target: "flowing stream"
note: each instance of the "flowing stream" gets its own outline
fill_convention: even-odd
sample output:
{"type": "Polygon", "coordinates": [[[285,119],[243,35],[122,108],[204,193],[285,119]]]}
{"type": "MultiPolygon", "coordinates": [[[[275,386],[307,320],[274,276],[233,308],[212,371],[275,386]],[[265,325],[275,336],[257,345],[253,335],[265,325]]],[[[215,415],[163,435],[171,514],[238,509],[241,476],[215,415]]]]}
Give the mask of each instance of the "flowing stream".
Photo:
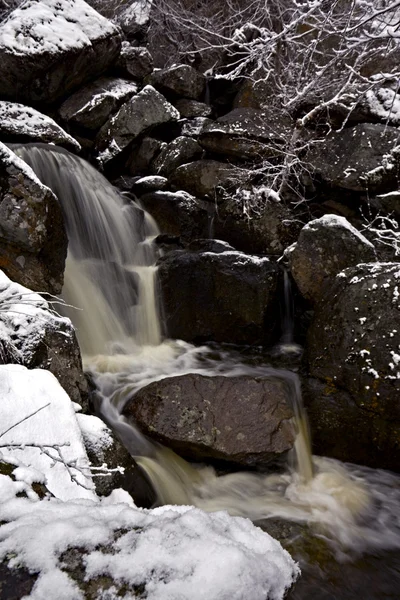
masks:
{"type": "MultiPolygon", "coordinates": [[[[302,404],[299,377],[293,372],[243,358],[239,351],[205,346],[197,347],[179,340],[169,340],[163,337],[155,265],[158,253],[152,241],[158,232],[155,222],[143,211],[116,191],[102,175],[80,158],[49,146],[28,145],[13,149],[31,166],[39,178],[55,192],[62,206],[69,238],[69,246],[63,298],[72,308],[64,309],[76,326],[85,366],[93,375],[101,397],[99,411],[148,475],[156,492],[158,503],[192,504],[208,511],[223,509],[258,522],[272,522],[276,519],[313,529],[314,539],[323,540],[338,561],[344,562],[361,553],[385,552],[400,548],[400,476],[381,470],[371,469],[311,455],[307,418],[302,404]],[[297,434],[294,458],[284,472],[266,474],[243,472],[218,475],[212,467],[190,464],[169,450],[151,442],[120,414],[124,405],[141,388],[151,382],[186,373],[232,376],[244,374],[277,378],[285,382],[290,392],[297,434]]],[[[294,344],[289,279],[285,273],[283,336],[277,352],[297,352],[299,347],[294,344]]],[[[302,598],[324,598],[305,594],[302,598]]],[[[301,529],[300,538],[309,535],[301,529]]],[[[348,598],[344,593],[336,598],[348,598]]]]}

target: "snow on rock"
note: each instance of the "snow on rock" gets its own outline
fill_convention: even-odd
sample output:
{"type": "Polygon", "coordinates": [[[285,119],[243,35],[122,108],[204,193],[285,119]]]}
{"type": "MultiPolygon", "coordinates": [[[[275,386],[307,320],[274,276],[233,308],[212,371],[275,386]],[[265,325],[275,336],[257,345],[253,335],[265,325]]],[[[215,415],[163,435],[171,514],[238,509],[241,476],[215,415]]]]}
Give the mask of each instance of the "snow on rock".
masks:
{"type": "Polygon", "coordinates": [[[0,101],[0,131],[3,141],[22,142],[37,142],[52,143],[79,152],[81,148],[79,143],[59,126],[54,120],[34,109],[21,104],[4,101],[0,101]]]}
{"type": "Polygon", "coordinates": [[[110,430],[104,422],[96,416],[81,414],[77,413],[76,417],[81,430],[86,448],[90,448],[91,451],[99,457],[99,460],[104,460],[103,456],[105,451],[112,447],[114,443],[110,430]]]}
{"type": "Polygon", "coordinates": [[[395,126],[400,125],[400,96],[397,92],[397,90],[382,87],[375,90],[368,90],[365,95],[366,104],[371,116],[395,126]]]}
{"type": "Polygon", "coordinates": [[[18,362],[29,368],[39,367],[50,370],[58,379],[73,401],[82,402],[81,392],[86,392],[86,383],[82,370],[79,349],[72,324],[69,319],[58,316],[40,295],[10,280],[4,273],[0,271],[0,347],[2,351],[2,363],[18,362]]]}
{"type": "Polygon", "coordinates": [[[188,506],[167,506],[153,510],[137,509],[123,492],[114,493],[99,503],[83,500],[61,502],[55,499],[35,502],[25,498],[14,498],[16,490],[6,476],[0,476],[0,486],[8,490],[0,509],[2,521],[8,522],[0,527],[0,560],[8,558],[9,567],[25,567],[32,573],[39,574],[29,598],[37,600],[47,597],[68,600],[83,600],[90,585],[91,597],[115,600],[123,595],[125,599],[136,597],[136,591],[141,588],[140,597],[147,600],[280,600],[299,575],[299,568],[278,542],[252,524],[249,520],[230,516],[224,512],[209,514],[188,506]]]}
{"type": "Polygon", "coordinates": [[[17,7],[0,26],[0,63],[1,95],[10,99],[17,98],[29,102],[43,102],[50,103],[102,72],[116,60],[120,49],[121,40],[118,28],[99,14],[82,0],[26,0],[17,7]]]}
{"type": "Polygon", "coordinates": [[[81,433],[71,401],[54,376],[48,371],[40,369],[29,370],[21,365],[9,364],[0,366],[0,394],[1,398],[0,409],[0,444],[3,458],[6,462],[8,457],[15,458],[28,467],[32,467],[44,473],[46,480],[46,487],[56,497],[64,500],[78,498],[97,499],[88,467],[88,461],[81,433]]]}
{"type": "Polygon", "coordinates": [[[79,90],[65,101],[62,105],[59,111],[60,118],[67,122],[84,127],[88,129],[99,129],[107,120],[119,107],[124,102],[137,93],[138,87],[136,83],[119,78],[109,77],[101,77],[101,78],[79,90]]]}

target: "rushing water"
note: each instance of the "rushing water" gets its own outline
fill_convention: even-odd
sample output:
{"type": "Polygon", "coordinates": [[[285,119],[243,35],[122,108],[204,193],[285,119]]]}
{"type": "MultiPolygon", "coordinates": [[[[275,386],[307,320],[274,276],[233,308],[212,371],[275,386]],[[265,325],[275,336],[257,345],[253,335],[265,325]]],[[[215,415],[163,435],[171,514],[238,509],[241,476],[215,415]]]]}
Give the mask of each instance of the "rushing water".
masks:
{"type": "MultiPolygon", "coordinates": [[[[235,515],[241,515],[257,521],[278,519],[311,527],[318,538],[324,540],[339,561],[361,552],[389,551],[400,548],[400,479],[396,474],[341,463],[334,460],[311,456],[307,421],[301,400],[299,377],[295,373],[243,358],[238,351],[205,346],[197,347],[181,341],[162,339],[155,275],[157,252],[152,241],[158,229],[150,217],[123,197],[88,163],[66,152],[43,146],[28,146],[16,151],[32,167],[40,179],[56,193],[62,206],[69,238],[69,249],[63,294],[65,301],[74,307],[68,314],[75,324],[86,367],[93,373],[101,398],[99,411],[147,473],[155,489],[159,503],[193,504],[209,511],[224,509],[235,515]],[[123,406],[142,387],[153,381],[185,373],[197,373],[230,377],[243,374],[278,378],[288,385],[297,428],[296,461],[282,473],[265,474],[242,472],[218,476],[212,467],[191,465],[169,450],[153,444],[121,416],[123,406]]],[[[285,273],[284,288],[284,316],[281,341],[277,353],[298,352],[299,347],[294,344],[289,277],[285,273]]]]}

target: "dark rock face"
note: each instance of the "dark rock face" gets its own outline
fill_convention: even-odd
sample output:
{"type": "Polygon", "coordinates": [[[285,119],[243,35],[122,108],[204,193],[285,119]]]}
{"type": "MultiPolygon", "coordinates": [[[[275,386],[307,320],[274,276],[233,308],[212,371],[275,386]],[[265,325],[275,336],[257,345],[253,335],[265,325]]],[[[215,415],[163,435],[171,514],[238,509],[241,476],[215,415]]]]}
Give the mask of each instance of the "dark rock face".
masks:
{"type": "Polygon", "coordinates": [[[158,70],[154,72],[147,78],[146,82],[165,93],[172,93],[185,98],[197,100],[201,97],[204,91],[206,80],[204,76],[189,65],[179,65],[172,67],[158,70]]]}
{"type": "Polygon", "coordinates": [[[17,99],[31,103],[51,103],[103,72],[114,62],[120,52],[121,40],[119,30],[109,21],[101,16],[82,0],[64,0],[60,3],[49,0],[25,0],[0,26],[0,66],[1,92],[2,97],[8,99],[17,99]],[[50,33],[44,40],[40,28],[44,13],[46,20],[45,26],[50,33]]]}
{"type": "Polygon", "coordinates": [[[203,148],[210,152],[244,160],[258,160],[275,157],[280,154],[279,149],[290,135],[291,123],[289,117],[285,119],[283,114],[275,115],[252,108],[235,109],[208,126],[199,137],[199,142],[203,148]]]}
{"type": "Polygon", "coordinates": [[[288,451],[294,444],[294,429],[290,421],[293,414],[288,402],[288,394],[282,382],[273,378],[233,377],[207,377],[195,374],[189,374],[153,383],[140,390],[125,408],[125,412],[146,434],[167,445],[187,457],[199,460],[221,459],[247,466],[266,465],[288,451]]]}
{"type": "Polygon", "coordinates": [[[79,143],[59,126],[54,120],[32,108],[19,104],[6,101],[0,101],[0,135],[3,142],[35,142],[52,143],[73,151],[79,152],[81,148],[79,143]]]}
{"type": "Polygon", "coordinates": [[[103,127],[100,131],[97,138],[98,149],[100,150],[99,161],[104,164],[117,156],[141,134],[151,127],[172,121],[176,121],[179,117],[178,111],[157,91],[149,85],[123,105],[120,109],[103,127]]]}
{"type": "Polygon", "coordinates": [[[102,77],[94,82],[89,84],[72,95],[63,103],[59,111],[60,118],[71,125],[76,125],[91,130],[98,130],[118,108],[138,91],[138,87],[135,83],[120,78],[102,77]]]}
{"type": "Polygon", "coordinates": [[[366,175],[382,165],[383,157],[389,153],[398,143],[398,129],[386,125],[365,123],[357,125],[339,132],[334,132],[327,136],[323,142],[315,145],[307,155],[306,160],[311,164],[315,171],[324,181],[333,186],[357,192],[364,192],[367,188],[386,191],[386,185],[397,185],[395,168],[384,180],[374,184],[373,180],[366,175]]]}
{"type": "Polygon", "coordinates": [[[333,380],[326,381],[310,378],[305,378],[302,383],[303,397],[312,433],[312,446],[314,454],[320,455],[361,464],[376,468],[385,468],[399,472],[400,456],[399,440],[400,436],[400,421],[383,420],[380,416],[364,410],[358,406],[353,397],[344,390],[335,386],[333,380]]]}
{"type": "Polygon", "coordinates": [[[212,107],[204,103],[189,99],[181,98],[175,102],[175,106],[179,112],[182,118],[209,117],[212,112],[212,107]]]}
{"type": "MultiPolygon", "coordinates": [[[[343,391],[347,392],[352,404],[352,414],[359,413],[364,423],[368,422],[367,435],[361,425],[352,442],[357,447],[357,437],[372,455],[386,452],[386,465],[390,459],[390,454],[400,457],[400,405],[399,401],[400,385],[400,297],[400,263],[369,263],[347,269],[338,275],[329,291],[318,305],[307,339],[306,362],[311,376],[324,382],[331,394],[343,391]],[[367,437],[368,444],[361,441],[367,437]]],[[[331,413],[341,425],[345,413],[331,401],[331,413]]]]}
{"type": "Polygon", "coordinates": [[[220,253],[207,252],[203,253],[175,251],[159,260],[159,277],[164,305],[167,331],[171,337],[191,341],[212,341],[243,344],[269,344],[273,342],[278,319],[276,311],[278,276],[279,268],[267,259],[249,256],[235,251],[220,253]]]}
{"type": "Polygon", "coordinates": [[[349,267],[354,266],[361,262],[370,262],[376,260],[376,254],[374,246],[348,222],[345,218],[334,215],[325,215],[324,217],[309,222],[301,231],[297,243],[289,255],[290,269],[298,287],[304,298],[314,303],[323,295],[325,286],[329,285],[340,271],[349,267]]]}
{"type": "Polygon", "coordinates": [[[56,198],[50,190],[39,182],[31,169],[10,150],[0,142],[0,266],[10,278],[32,289],[53,294],[60,294],[63,283],[63,275],[67,250],[67,240],[61,210],[56,198]]]}
{"type": "Polygon", "coordinates": [[[151,214],[156,221],[161,233],[173,236],[178,236],[184,240],[191,240],[196,238],[207,237],[209,226],[210,217],[209,208],[209,203],[197,199],[185,192],[179,192],[175,193],[159,191],[159,192],[148,193],[140,197],[140,202],[143,208],[151,214]]]}
{"type": "Polygon", "coordinates": [[[244,197],[240,195],[224,197],[218,204],[218,209],[214,221],[214,230],[216,237],[225,240],[240,250],[251,253],[281,255],[284,249],[297,239],[300,226],[289,209],[281,203],[268,198],[267,193],[254,190],[249,193],[251,200],[247,203],[244,197]],[[255,199],[257,194],[259,198],[255,199]]]}
{"type": "Polygon", "coordinates": [[[182,189],[200,198],[205,197],[214,199],[216,186],[220,186],[226,188],[235,188],[244,180],[248,177],[248,173],[243,170],[225,163],[207,159],[195,161],[181,166],[174,171],[170,177],[170,183],[172,188],[176,190],[182,189]]]}
{"type": "Polygon", "coordinates": [[[155,173],[167,176],[182,164],[190,162],[202,156],[203,151],[200,145],[192,138],[183,136],[179,136],[163,148],[160,153],[151,165],[151,170],[155,173]]]}
{"type": "Polygon", "coordinates": [[[139,143],[134,145],[126,162],[126,166],[130,174],[135,175],[141,175],[148,172],[152,161],[154,160],[165,145],[165,142],[162,142],[154,138],[145,136],[139,143]]]}
{"type": "Polygon", "coordinates": [[[125,77],[131,77],[135,79],[142,79],[148,75],[153,71],[153,60],[148,50],[144,47],[134,47],[128,42],[122,42],[121,51],[116,64],[117,70],[125,77]]]}

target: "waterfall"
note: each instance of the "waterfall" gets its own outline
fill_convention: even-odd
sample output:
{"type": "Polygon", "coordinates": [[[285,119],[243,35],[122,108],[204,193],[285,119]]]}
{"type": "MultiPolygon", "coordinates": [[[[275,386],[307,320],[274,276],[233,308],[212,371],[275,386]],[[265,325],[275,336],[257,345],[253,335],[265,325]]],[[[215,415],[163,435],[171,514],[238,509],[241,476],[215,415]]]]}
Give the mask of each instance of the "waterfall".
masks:
{"type": "Polygon", "coordinates": [[[81,349],[84,357],[133,351],[135,346],[160,345],[161,333],[155,289],[155,266],[157,251],[151,241],[159,232],[153,219],[132,202],[128,202],[110,183],[87,162],[65,151],[51,146],[30,144],[24,147],[13,148],[22,159],[30,165],[40,180],[54,192],[60,201],[69,241],[63,296],[66,303],[76,308],[66,309],[66,313],[75,324],[81,349]]]}
{"type": "MultiPolygon", "coordinates": [[[[63,293],[67,312],[76,327],[85,365],[93,373],[100,397],[99,411],[147,473],[157,493],[159,503],[192,504],[209,511],[221,509],[256,520],[277,517],[299,522],[316,523],[336,543],[358,548],[368,546],[399,545],[399,530],[391,531],[393,511],[381,497],[380,485],[384,477],[374,479],[365,468],[360,477],[360,470],[332,460],[312,457],[306,415],[302,404],[299,378],[295,373],[265,365],[250,366],[228,351],[199,347],[177,340],[162,340],[156,279],[157,252],[153,240],[158,231],[155,223],[145,212],[118,192],[107,180],[85,161],[52,145],[12,146],[19,156],[32,167],[38,178],[55,192],[61,204],[69,240],[69,246],[63,293]],[[187,373],[232,376],[245,374],[278,378],[288,386],[298,433],[296,443],[297,468],[274,474],[240,473],[218,476],[212,467],[192,466],[171,451],[151,442],[120,415],[124,405],[142,386],[165,377],[187,373]],[[379,504],[381,512],[374,521],[370,508],[379,504]],[[368,488],[368,480],[372,482],[372,493],[368,488]]],[[[284,310],[281,349],[297,347],[293,342],[293,314],[289,275],[284,273],[284,310]]]]}

